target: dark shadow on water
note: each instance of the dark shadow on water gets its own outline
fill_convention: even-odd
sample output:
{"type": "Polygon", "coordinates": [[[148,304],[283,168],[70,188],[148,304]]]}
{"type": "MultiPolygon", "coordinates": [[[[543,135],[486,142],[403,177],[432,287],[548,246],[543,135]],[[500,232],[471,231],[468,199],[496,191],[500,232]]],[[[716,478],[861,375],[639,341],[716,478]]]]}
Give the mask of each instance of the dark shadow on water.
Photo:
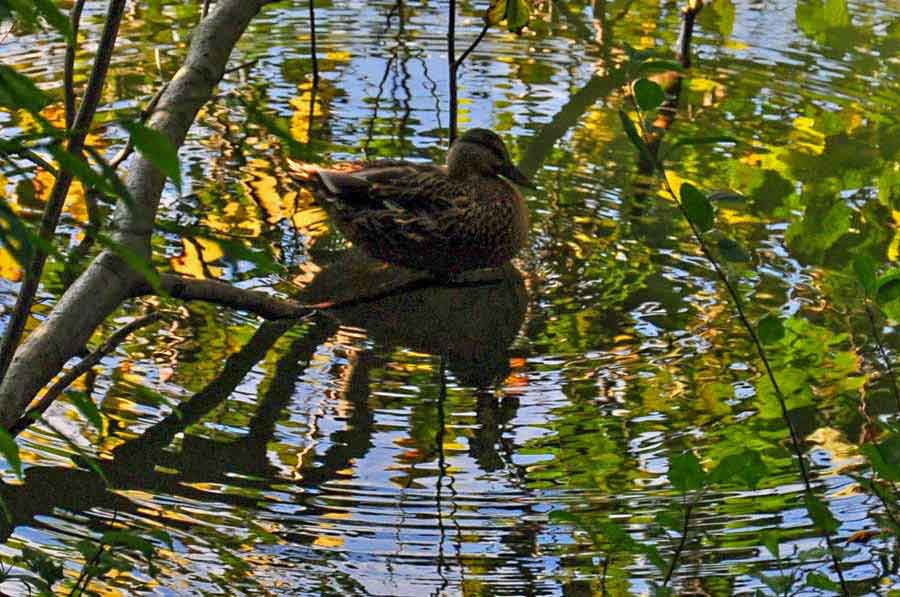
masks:
{"type": "MultiPolygon", "coordinates": [[[[447,368],[462,385],[478,388],[491,388],[509,374],[508,348],[523,325],[528,304],[528,296],[523,275],[510,263],[505,268],[468,273],[464,278],[449,284],[430,284],[422,288],[347,307],[332,310],[327,313],[342,325],[364,329],[372,340],[385,347],[400,347],[447,358],[447,368]]],[[[296,297],[306,303],[329,301],[340,303],[357,296],[380,294],[387,289],[413,284],[423,278],[422,274],[383,265],[355,251],[347,251],[323,269],[310,284],[296,297]]]]}

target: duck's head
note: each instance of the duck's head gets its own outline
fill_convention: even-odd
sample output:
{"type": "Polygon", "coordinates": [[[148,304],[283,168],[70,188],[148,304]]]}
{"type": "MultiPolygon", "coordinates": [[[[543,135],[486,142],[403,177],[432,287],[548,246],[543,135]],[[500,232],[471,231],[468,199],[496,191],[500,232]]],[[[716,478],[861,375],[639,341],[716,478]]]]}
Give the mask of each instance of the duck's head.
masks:
{"type": "Polygon", "coordinates": [[[530,188],[534,188],[527,177],[512,163],[509,153],[503,141],[497,134],[490,130],[481,128],[476,128],[469,130],[453,143],[447,157],[448,172],[451,178],[467,178],[475,174],[485,176],[501,176],[513,182],[530,188]]]}

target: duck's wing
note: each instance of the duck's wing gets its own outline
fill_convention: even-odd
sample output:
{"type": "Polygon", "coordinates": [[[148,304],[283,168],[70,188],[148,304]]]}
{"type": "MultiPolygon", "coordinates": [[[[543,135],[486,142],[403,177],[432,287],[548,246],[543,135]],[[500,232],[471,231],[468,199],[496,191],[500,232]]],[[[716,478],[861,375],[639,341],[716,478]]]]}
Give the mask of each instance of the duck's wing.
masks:
{"type": "Polygon", "coordinates": [[[319,179],[334,199],[348,207],[363,210],[389,210],[393,212],[407,212],[411,215],[437,211],[451,207],[462,193],[457,184],[450,180],[444,168],[435,166],[418,164],[390,165],[377,164],[352,172],[322,171],[318,172],[319,179]]]}

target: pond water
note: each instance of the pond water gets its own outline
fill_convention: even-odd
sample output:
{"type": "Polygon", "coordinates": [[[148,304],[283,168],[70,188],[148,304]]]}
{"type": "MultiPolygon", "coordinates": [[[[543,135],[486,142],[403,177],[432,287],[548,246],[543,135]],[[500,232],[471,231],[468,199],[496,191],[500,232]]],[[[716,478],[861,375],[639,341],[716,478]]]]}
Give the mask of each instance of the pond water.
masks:
{"type": "MultiPolygon", "coordinates": [[[[112,490],[94,470],[72,464],[73,448],[40,424],[19,438],[26,469],[23,483],[7,471],[2,493],[14,521],[0,553],[7,562],[27,546],[66,561],[66,575],[74,580],[83,563],[75,544],[112,528],[170,533],[175,543],[159,546],[154,577],[136,556],[134,571],[104,577],[90,586],[103,594],[213,595],[218,594],[536,595],[649,594],[667,573],[645,554],[597,529],[610,520],[670,561],[681,538],[676,507],[685,499],[667,476],[672,459],[690,450],[707,468],[749,447],[762,456],[767,472],[754,489],[722,483],[695,495],[690,528],[670,584],[679,595],[771,594],[764,581],[784,571],[795,573],[803,594],[829,594],[802,582],[810,570],[837,580],[827,555],[807,550],[825,545],[809,516],[781,411],[732,303],[674,205],[640,170],[617,111],[628,110],[629,49],[668,51],[679,35],[680,5],[649,0],[537,2],[531,29],[521,36],[492,28],[460,71],[460,126],[494,128],[540,189],[526,195],[533,220],[529,247],[492,284],[422,289],[287,325],[201,303],[147,298],[128,303],[98,334],[99,339],[144,309],[166,308],[171,317],[137,333],[72,389],[90,394],[106,417],[106,430],[99,435],[65,399],[52,406],[47,419],[96,456],[112,490]],[[765,529],[779,529],[777,560],[765,529]]],[[[731,188],[745,198],[718,202],[717,227],[744,247],[747,259],[726,264],[753,321],[772,313],[785,320],[785,338],[768,349],[811,466],[814,488],[840,523],[835,535],[847,581],[857,595],[900,589],[896,543],[885,536],[847,543],[855,533],[880,529],[884,505],[858,484],[869,471],[859,449],[897,409],[851,268],[852,255],[864,253],[884,264],[898,260],[900,209],[898,93],[900,4],[843,0],[716,0],[701,13],[670,139],[728,134],[739,144],[687,146],[670,163],[670,179],[711,191],[731,188]]],[[[205,107],[180,154],[186,185],[181,195],[169,184],[154,250],[160,268],[300,297],[354,296],[396,282],[404,273],[361,265],[310,199],[288,176],[284,143],[247,117],[247,103],[281,120],[308,161],[327,163],[363,156],[442,160],[447,146],[446,2],[316,2],[321,85],[313,91],[306,2],[282,2],[266,7],[244,36],[217,98],[205,107]],[[288,269],[275,274],[233,251],[239,245],[270,256],[288,269]]],[[[92,143],[113,155],[127,138],[115,119],[133,115],[178,68],[199,15],[200,1],[134,2],[125,20],[92,143]]],[[[64,45],[49,32],[15,30],[0,42],[0,57],[60,98],[64,45]]],[[[47,172],[5,173],[0,189],[22,214],[36,213],[50,185],[47,172]]],[[[103,19],[105,3],[87,2],[78,74],[83,83],[103,19]]],[[[58,241],[76,245],[87,209],[76,187],[58,241]]],[[[462,5],[457,46],[462,50],[479,31],[482,2],[462,5]]],[[[35,316],[42,318],[62,291],[66,273],[53,262],[35,316]]],[[[0,289],[6,310],[14,303],[20,274],[4,253],[0,289]]],[[[900,345],[895,329],[879,316],[878,328],[890,357],[900,345]]],[[[32,126],[20,115],[0,114],[8,131],[32,126]]]]}

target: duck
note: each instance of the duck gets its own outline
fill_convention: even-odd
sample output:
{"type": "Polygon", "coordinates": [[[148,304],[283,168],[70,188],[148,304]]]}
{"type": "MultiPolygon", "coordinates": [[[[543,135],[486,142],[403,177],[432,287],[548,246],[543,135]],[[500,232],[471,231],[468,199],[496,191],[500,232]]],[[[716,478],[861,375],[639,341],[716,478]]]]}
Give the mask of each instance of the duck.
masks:
{"type": "Polygon", "coordinates": [[[527,177],[513,164],[508,149],[499,135],[489,129],[475,128],[467,131],[451,144],[445,165],[413,163],[396,160],[379,160],[346,164],[340,170],[312,168],[305,164],[292,163],[291,168],[307,186],[341,234],[353,244],[380,261],[441,276],[451,276],[472,270],[500,267],[515,257],[526,244],[529,230],[529,210],[516,185],[534,188],[527,177]]]}

